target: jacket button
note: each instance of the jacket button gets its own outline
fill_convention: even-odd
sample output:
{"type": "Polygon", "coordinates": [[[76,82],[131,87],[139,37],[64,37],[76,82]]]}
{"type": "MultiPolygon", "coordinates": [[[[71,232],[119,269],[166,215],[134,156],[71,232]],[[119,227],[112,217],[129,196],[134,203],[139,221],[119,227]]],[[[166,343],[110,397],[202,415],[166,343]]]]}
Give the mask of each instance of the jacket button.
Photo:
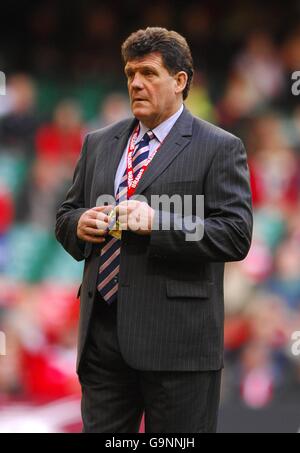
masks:
{"type": "Polygon", "coordinates": [[[91,299],[93,295],[93,291],[89,290],[91,291],[88,291],[88,295],[91,299]]]}

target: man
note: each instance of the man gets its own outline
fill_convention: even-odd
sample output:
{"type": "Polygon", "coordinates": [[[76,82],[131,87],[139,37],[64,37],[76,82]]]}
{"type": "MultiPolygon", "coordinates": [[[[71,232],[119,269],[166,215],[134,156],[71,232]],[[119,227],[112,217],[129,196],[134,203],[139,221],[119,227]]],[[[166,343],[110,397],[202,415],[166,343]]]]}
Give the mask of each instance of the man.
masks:
{"type": "Polygon", "coordinates": [[[121,45],[132,110],[134,117],[87,135],[75,172],[73,184],[57,214],[56,236],[68,252],[77,260],[85,259],[84,273],[80,293],[81,306],[77,370],[82,388],[82,412],[84,432],[137,432],[143,412],[145,413],[145,432],[216,432],[221,372],[223,365],[223,282],[224,262],[244,259],[249,249],[252,229],[251,199],[245,149],[239,139],[215,126],[192,116],[183,106],[183,100],[187,97],[193,74],[192,56],[185,39],[176,32],[154,27],[134,33],[121,45]],[[150,206],[153,195],[173,196],[175,193],[182,200],[185,195],[204,195],[204,224],[193,203],[190,215],[150,206]],[[114,208],[121,230],[120,240],[117,226],[111,227],[110,211],[114,208]],[[113,196],[117,203],[105,205],[103,195],[113,196]],[[188,232],[194,231],[201,224],[204,232],[188,238],[188,232]],[[169,228],[165,228],[165,216],[169,217],[169,228]]]}

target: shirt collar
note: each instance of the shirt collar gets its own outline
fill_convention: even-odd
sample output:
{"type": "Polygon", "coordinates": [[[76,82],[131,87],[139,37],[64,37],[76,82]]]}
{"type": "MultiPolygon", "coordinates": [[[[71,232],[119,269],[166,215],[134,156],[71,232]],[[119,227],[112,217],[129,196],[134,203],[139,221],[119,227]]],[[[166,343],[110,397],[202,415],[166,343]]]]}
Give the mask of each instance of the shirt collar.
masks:
{"type": "MultiPolygon", "coordinates": [[[[157,126],[152,131],[154,134],[156,139],[161,143],[162,143],[179,117],[181,114],[183,110],[183,103],[175,114],[168,118],[157,126]]],[[[140,129],[138,137],[136,141],[136,143],[138,143],[149,129],[147,126],[146,126],[141,122],[138,124],[140,125],[140,129]]]]}

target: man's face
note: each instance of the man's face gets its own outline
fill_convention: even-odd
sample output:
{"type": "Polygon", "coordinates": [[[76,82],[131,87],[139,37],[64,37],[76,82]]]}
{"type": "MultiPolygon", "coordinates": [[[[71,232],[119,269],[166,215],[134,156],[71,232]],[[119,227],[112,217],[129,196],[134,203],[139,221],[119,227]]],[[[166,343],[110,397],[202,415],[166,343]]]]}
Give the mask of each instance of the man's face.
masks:
{"type": "Polygon", "coordinates": [[[153,128],[177,111],[182,101],[181,94],[178,90],[178,83],[176,77],[170,74],[163,64],[162,58],[159,53],[151,53],[140,58],[128,61],[125,67],[125,72],[127,79],[129,94],[133,115],[147,126],[153,128]]]}

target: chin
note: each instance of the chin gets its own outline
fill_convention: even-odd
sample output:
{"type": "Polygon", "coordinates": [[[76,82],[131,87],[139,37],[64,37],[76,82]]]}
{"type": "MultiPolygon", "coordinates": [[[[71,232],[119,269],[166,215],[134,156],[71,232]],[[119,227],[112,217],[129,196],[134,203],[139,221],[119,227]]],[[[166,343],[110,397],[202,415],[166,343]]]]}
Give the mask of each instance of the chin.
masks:
{"type": "Polygon", "coordinates": [[[137,107],[133,107],[132,111],[134,116],[138,119],[142,121],[144,117],[145,118],[148,118],[150,113],[147,109],[141,106],[135,106],[137,107]]]}

